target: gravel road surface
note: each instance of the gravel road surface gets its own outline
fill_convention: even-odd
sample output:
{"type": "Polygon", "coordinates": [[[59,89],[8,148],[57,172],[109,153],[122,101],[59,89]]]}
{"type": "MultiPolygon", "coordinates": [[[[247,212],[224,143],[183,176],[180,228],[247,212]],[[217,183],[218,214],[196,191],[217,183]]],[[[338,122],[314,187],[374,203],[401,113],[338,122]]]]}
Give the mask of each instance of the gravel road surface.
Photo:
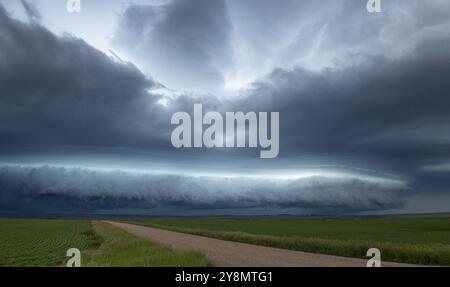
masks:
{"type": "MultiPolygon", "coordinates": [[[[228,241],[210,238],[182,233],[118,222],[104,221],[137,236],[150,240],[174,250],[195,250],[200,252],[205,255],[214,266],[223,267],[296,267],[365,267],[368,260],[311,253],[282,249],[228,241]]],[[[410,266],[412,265],[386,262],[382,262],[382,266],[387,267],[393,267],[410,266]]]]}

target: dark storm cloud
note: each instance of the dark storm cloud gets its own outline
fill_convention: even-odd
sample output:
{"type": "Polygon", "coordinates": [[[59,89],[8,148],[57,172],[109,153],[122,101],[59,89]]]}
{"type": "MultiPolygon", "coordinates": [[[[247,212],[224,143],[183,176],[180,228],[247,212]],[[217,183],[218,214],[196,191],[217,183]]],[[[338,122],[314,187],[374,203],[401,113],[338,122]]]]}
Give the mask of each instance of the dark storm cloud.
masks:
{"type": "Polygon", "coordinates": [[[158,80],[172,88],[179,88],[197,91],[203,88],[211,88],[221,84],[223,80],[219,68],[232,64],[232,55],[230,49],[229,37],[231,26],[228,18],[226,6],[223,0],[214,1],[204,0],[187,0],[183,1],[171,1],[162,6],[140,5],[132,5],[125,12],[121,19],[113,41],[118,48],[126,54],[137,60],[149,70],[158,74],[158,80]]]}
{"type": "Polygon", "coordinates": [[[383,57],[368,57],[367,63],[344,69],[328,69],[321,72],[312,72],[299,68],[288,71],[280,69],[273,72],[269,77],[256,83],[246,99],[236,105],[240,107],[244,106],[251,110],[271,110],[280,112],[281,124],[281,153],[287,156],[305,153],[326,154],[330,157],[342,155],[363,161],[371,158],[372,163],[383,162],[384,168],[395,167],[418,169],[426,161],[434,161],[450,157],[450,138],[446,135],[450,134],[450,84],[448,80],[450,75],[450,38],[432,39],[422,42],[411,55],[394,60],[383,57]]]}
{"type": "MultiPolygon", "coordinates": [[[[13,19],[0,4],[0,100],[0,144],[12,146],[45,144],[113,147],[117,146],[155,150],[170,148],[170,118],[173,112],[182,110],[191,111],[194,102],[200,101],[211,107],[218,107],[219,101],[213,97],[199,97],[194,99],[186,95],[180,95],[170,107],[164,107],[158,103],[162,96],[157,93],[156,89],[161,89],[161,85],[146,76],[130,62],[125,62],[114,55],[110,57],[89,45],[81,39],[68,34],[57,36],[35,21],[27,23],[13,19]]],[[[23,2],[31,18],[36,8],[27,2],[23,2]]]]}
{"type": "MultiPolygon", "coordinates": [[[[138,147],[148,150],[157,150],[161,147],[170,148],[170,115],[175,111],[192,111],[194,102],[203,103],[206,110],[237,111],[279,111],[281,118],[281,157],[306,154],[327,155],[331,164],[342,164],[340,157],[350,161],[357,159],[368,166],[382,162],[382,170],[391,168],[394,173],[398,167],[418,168],[422,162],[432,165],[437,158],[450,157],[448,133],[450,123],[448,113],[450,105],[448,77],[450,73],[450,42],[448,38],[422,40],[410,53],[398,58],[360,54],[365,59],[362,63],[342,68],[331,68],[320,71],[312,71],[300,68],[275,70],[267,77],[256,82],[244,99],[238,98],[224,100],[213,96],[193,98],[185,95],[170,99],[168,107],[164,108],[156,102],[161,98],[147,91],[157,86],[130,63],[116,62],[79,39],[68,35],[58,37],[36,23],[23,23],[10,18],[0,7],[1,34],[0,65],[1,120],[0,127],[2,142],[7,144],[42,143],[81,145],[138,147]]],[[[201,1],[174,1],[162,6],[131,6],[126,10],[116,37],[132,37],[122,42],[135,43],[147,40],[155,44],[154,37],[166,37],[159,43],[164,46],[173,43],[180,57],[209,65],[208,51],[218,55],[225,50],[229,26],[225,3],[208,1],[201,6],[201,1]]],[[[332,8],[342,14],[331,21],[341,18],[344,10],[353,18],[362,17],[357,6],[343,5],[349,9],[332,8]]],[[[426,15],[416,20],[426,27],[446,21],[444,16],[433,22],[426,15]]],[[[275,9],[269,0],[261,5],[277,14],[286,14],[288,5],[275,9]]],[[[150,57],[159,57],[158,51],[144,45],[135,44],[150,57]]],[[[341,25],[342,30],[337,33],[337,25],[330,25],[337,40],[348,25],[341,25]]],[[[309,12],[316,4],[309,3],[298,6],[309,12]]],[[[161,57],[161,61],[172,61],[177,62],[177,58],[161,57]]],[[[362,32],[348,37],[361,38],[362,32]]],[[[199,71],[190,66],[185,71],[199,71]]]]}
{"type": "Polygon", "coordinates": [[[0,135],[2,144],[37,144],[41,143],[95,145],[156,144],[160,135],[157,128],[163,118],[156,100],[160,98],[147,91],[155,86],[155,82],[145,77],[132,63],[117,62],[87,44],[83,40],[70,35],[56,36],[40,25],[34,22],[24,23],[11,18],[2,6],[0,6],[0,135]]]}
{"type": "Polygon", "coordinates": [[[105,172],[75,168],[61,168],[44,166],[39,168],[13,167],[0,167],[0,211],[35,211],[39,209],[49,211],[64,211],[71,210],[94,211],[102,209],[131,208],[152,208],[163,205],[186,208],[207,209],[216,209],[268,207],[289,208],[295,207],[345,211],[378,210],[400,206],[402,202],[400,192],[408,188],[402,182],[369,180],[365,179],[316,176],[293,180],[273,180],[266,178],[235,178],[197,177],[178,175],[166,175],[134,174],[123,172],[105,172]]]}
{"type": "MultiPolygon", "coordinates": [[[[411,193],[424,194],[430,191],[449,192],[448,172],[423,167],[449,164],[450,160],[450,37],[444,28],[450,17],[444,3],[424,5],[424,1],[409,1],[410,5],[389,6],[406,9],[404,18],[398,22],[389,9],[381,15],[369,16],[355,1],[321,6],[326,12],[312,21],[317,1],[291,3],[304,14],[297,24],[294,8],[264,1],[257,14],[239,14],[238,28],[251,44],[238,45],[252,61],[258,62],[275,54],[291,63],[299,52],[306,54],[315,49],[318,54],[311,62],[338,55],[339,65],[313,71],[300,65],[275,69],[257,81],[239,97],[225,99],[213,95],[201,97],[185,95],[167,98],[167,108],[157,103],[161,98],[153,89],[167,77],[184,88],[205,89],[223,83],[224,67],[233,64],[236,48],[232,44],[229,11],[251,11],[256,2],[239,1],[228,6],[225,1],[172,1],[162,6],[130,6],[122,17],[114,40],[116,45],[156,72],[155,81],[148,78],[132,64],[112,59],[73,35],[56,36],[32,19],[37,12],[24,2],[30,21],[26,23],[10,18],[0,4],[0,144],[18,147],[25,145],[36,146],[40,144],[135,148],[145,151],[169,150],[171,157],[162,158],[169,165],[193,156],[184,162],[186,169],[196,165],[196,159],[217,156],[225,171],[233,169],[233,157],[228,153],[216,150],[174,151],[170,143],[170,117],[174,111],[192,111],[194,102],[204,104],[205,110],[230,111],[280,111],[280,157],[292,166],[312,164],[371,169],[376,174],[390,173],[406,177],[408,185],[369,181],[357,175],[346,179],[322,176],[279,182],[204,177],[140,175],[118,172],[106,173],[80,169],[2,167],[0,174],[0,206],[2,210],[59,210],[63,209],[88,210],[123,208],[151,208],[162,205],[207,209],[222,208],[297,207],[339,211],[369,211],[401,207],[403,196],[411,193]],[[272,41],[286,44],[285,51],[271,46],[272,41]],[[284,15],[289,15],[286,25],[279,24],[284,15]],[[302,162],[302,156],[309,157],[309,162],[302,162]]],[[[276,171],[280,163],[265,161],[257,164],[276,171]]],[[[209,169],[213,163],[202,163],[200,168],[209,169]]],[[[248,150],[240,150],[235,154],[248,156],[248,150]]],[[[240,166],[243,174],[247,165],[240,166]]]]}

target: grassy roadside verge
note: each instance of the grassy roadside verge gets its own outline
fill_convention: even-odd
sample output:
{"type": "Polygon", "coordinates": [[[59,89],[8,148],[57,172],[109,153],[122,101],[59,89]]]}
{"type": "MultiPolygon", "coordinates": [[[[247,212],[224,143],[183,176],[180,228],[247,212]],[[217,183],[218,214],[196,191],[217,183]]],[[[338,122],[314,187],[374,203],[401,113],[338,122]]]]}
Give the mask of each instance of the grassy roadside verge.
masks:
{"type": "Polygon", "coordinates": [[[103,238],[103,242],[99,248],[83,252],[82,257],[82,266],[85,267],[180,267],[203,266],[210,266],[210,264],[204,256],[197,252],[191,251],[174,251],[135,236],[112,226],[106,223],[93,221],[92,224],[94,232],[103,238]]]}
{"type": "Polygon", "coordinates": [[[359,258],[366,258],[366,253],[369,248],[375,247],[380,249],[382,253],[382,260],[389,261],[425,265],[435,265],[450,266],[450,244],[436,243],[425,244],[394,242],[378,240],[344,239],[317,238],[294,236],[278,236],[255,234],[237,231],[231,231],[213,230],[198,228],[188,228],[159,224],[143,221],[128,221],[126,222],[147,226],[219,239],[280,248],[316,253],[359,258]]]}

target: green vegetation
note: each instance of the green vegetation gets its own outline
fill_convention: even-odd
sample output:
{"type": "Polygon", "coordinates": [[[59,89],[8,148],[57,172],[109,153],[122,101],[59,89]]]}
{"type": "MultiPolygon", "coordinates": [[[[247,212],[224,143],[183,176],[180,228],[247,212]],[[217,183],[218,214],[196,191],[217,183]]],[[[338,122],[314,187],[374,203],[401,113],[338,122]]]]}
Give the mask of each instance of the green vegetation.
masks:
{"type": "Polygon", "coordinates": [[[209,262],[200,254],[192,251],[177,252],[154,244],[146,240],[141,239],[107,224],[98,222],[91,222],[86,220],[24,219],[0,219],[0,266],[7,267],[42,267],[63,266],[67,259],[66,253],[69,248],[77,248],[83,251],[81,259],[81,266],[210,266],[209,262]]]}
{"type": "Polygon", "coordinates": [[[233,241],[311,252],[343,256],[365,258],[366,252],[369,248],[375,247],[380,249],[382,253],[382,260],[409,263],[429,265],[450,265],[450,217],[443,216],[441,217],[388,217],[366,218],[316,218],[294,217],[266,217],[244,218],[159,218],[133,221],[134,223],[199,235],[233,241]]]}
{"type": "Polygon", "coordinates": [[[29,219],[0,219],[0,266],[36,266],[45,267],[62,265],[66,259],[66,253],[69,248],[77,248],[81,250],[89,248],[93,248],[101,243],[101,238],[96,235],[92,230],[89,221],[85,220],[51,220],[29,219]]]}
{"type": "Polygon", "coordinates": [[[152,243],[148,240],[142,239],[114,227],[106,223],[94,222],[93,227],[95,232],[104,238],[103,244],[97,250],[89,250],[83,253],[82,258],[82,266],[88,267],[91,266],[95,267],[99,266],[132,267],[148,267],[152,266],[163,267],[169,266],[178,267],[203,266],[210,266],[209,262],[199,253],[192,251],[174,251],[152,243]]]}
{"type": "MultiPolygon", "coordinates": [[[[450,266],[450,217],[389,217],[367,218],[316,218],[294,217],[214,218],[158,218],[132,221],[135,223],[177,231],[222,239],[303,251],[344,256],[365,258],[366,250],[372,247],[381,248],[383,260],[420,264],[441,265],[450,266]]],[[[184,252],[173,251],[139,238],[107,224],[98,222],[91,223],[87,220],[19,219],[0,219],[0,266],[63,266],[66,259],[66,251],[70,248],[77,248],[83,251],[81,266],[209,266],[208,261],[200,254],[192,251],[184,252]]]]}

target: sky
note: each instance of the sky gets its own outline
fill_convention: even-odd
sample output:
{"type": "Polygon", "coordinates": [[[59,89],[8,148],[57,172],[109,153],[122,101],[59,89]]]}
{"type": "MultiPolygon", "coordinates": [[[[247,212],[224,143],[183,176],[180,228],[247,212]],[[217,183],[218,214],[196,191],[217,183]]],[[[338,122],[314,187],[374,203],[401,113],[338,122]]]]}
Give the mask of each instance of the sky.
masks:
{"type": "Polygon", "coordinates": [[[282,0],[135,0],[81,0],[81,13],[68,13],[65,0],[0,0],[0,213],[102,213],[166,215],[275,214],[376,214],[450,212],[450,4],[444,0],[381,0],[382,13],[368,13],[364,0],[282,0]],[[280,152],[276,159],[260,159],[259,150],[250,148],[176,149],[171,145],[171,116],[178,111],[193,112],[194,104],[202,104],[205,111],[230,112],[280,112],[280,152]]]}

